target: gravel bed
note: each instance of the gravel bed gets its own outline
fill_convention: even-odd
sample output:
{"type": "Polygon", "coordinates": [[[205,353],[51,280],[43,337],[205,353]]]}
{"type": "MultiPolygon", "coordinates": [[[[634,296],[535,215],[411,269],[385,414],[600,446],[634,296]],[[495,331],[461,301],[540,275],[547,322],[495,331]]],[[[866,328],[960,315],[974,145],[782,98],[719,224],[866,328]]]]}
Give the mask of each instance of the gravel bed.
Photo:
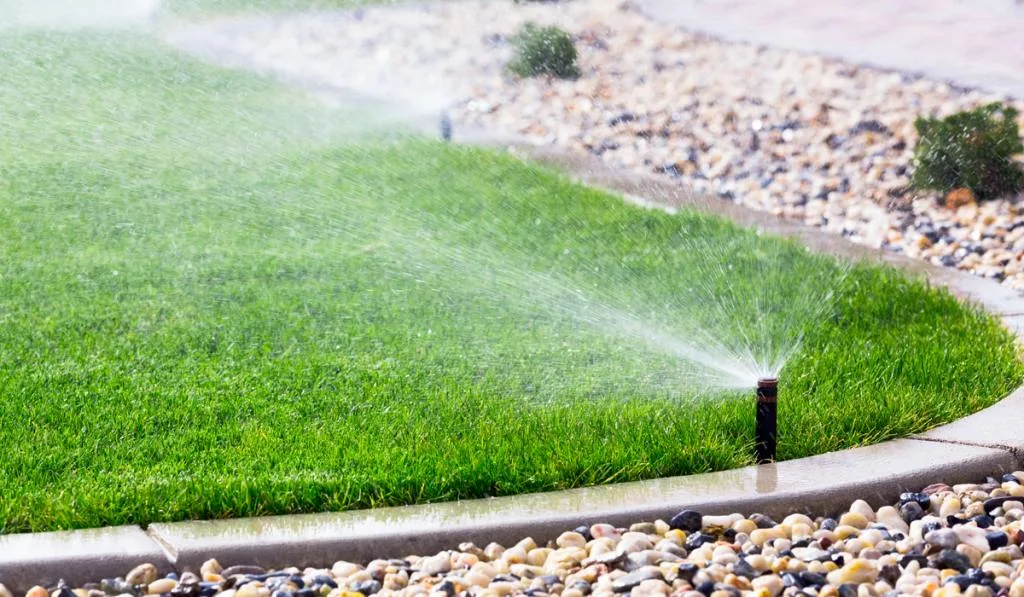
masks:
{"type": "Polygon", "coordinates": [[[1024,288],[1024,210],[1019,197],[976,204],[968,194],[957,193],[947,198],[907,191],[917,114],[940,116],[1006,98],[931,80],[849,64],[812,55],[720,41],[660,24],[622,0],[580,0],[558,3],[522,3],[481,0],[433,5],[367,8],[348,13],[302,14],[230,19],[181,27],[167,34],[170,42],[219,60],[281,74],[291,79],[344,88],[387,98],[422,116],[449,111],[456,131],[482,127],[528,140],[593,153],[614,166],[673,177],[693,189],[844,235],[853,241],[900,252],[1024,288]],[[511,79],[502,68],[511,53],[508,38],[525,21],[559,25],[575,36],[583,75],[577,81],[511,79]]]}
{"type": "MultiPolygon", "coordinates": [[[[777,521],[761,514],[706,515],[686,509],[667,521],[639,522],[623,529],[600,523],[567,531],[545,545],[526,537],[513,546],[461,544],[457,550],[361,563],[338,561],[328,568],[266,570],[254,566],[236,565],[225,568],[215,560],[206,561],[199,570],[159,578],[154,564],[139,564],[122,578],[106,579],[80,587],[32,587],[25,597],[85,597],[161,595],[180,597],[357,597],[361,595],[407,595],[497,597],[512,595],[580,597],[591,595],[714,597],[805,595],[863,597],[897,595],[955,595],[1024,597],[1024,530],[1024,470],[979,483],[950,486],[939,483],[900,496],[899,503],[875,509],[859,498],[838,518],[813,518],[797,513],[777,521]]],[[[1,584],[0,597],[12,597],[1,584]]]]}

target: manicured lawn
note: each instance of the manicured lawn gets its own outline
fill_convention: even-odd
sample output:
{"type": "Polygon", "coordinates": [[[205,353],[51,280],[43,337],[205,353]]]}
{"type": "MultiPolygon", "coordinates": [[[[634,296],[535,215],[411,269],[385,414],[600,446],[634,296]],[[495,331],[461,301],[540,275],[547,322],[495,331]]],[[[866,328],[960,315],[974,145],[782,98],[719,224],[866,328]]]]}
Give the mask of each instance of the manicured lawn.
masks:
{"type": "Polygon", "coordinates": [[[137,36],[67,33],[0,36],[0,343],[0,529],[7,532],[184,519],[330,510],[545,490],[728,468],[749,463],[754,408],[749,394],[703,388],[673,354],[680,342],[704,345],[695,325],[723,343],[805,341],[783,371],[779,456],[793,458],[920,431],[995,402],[1022,379],[1012,340],[994,321],[919,283],[878,268],[846,268],[787,243],[690,213],[674,216],[645,211],[507,156],[396,135],[366,136],[365,115],[327,109],[259,78],[207,68],[137,36]]]}

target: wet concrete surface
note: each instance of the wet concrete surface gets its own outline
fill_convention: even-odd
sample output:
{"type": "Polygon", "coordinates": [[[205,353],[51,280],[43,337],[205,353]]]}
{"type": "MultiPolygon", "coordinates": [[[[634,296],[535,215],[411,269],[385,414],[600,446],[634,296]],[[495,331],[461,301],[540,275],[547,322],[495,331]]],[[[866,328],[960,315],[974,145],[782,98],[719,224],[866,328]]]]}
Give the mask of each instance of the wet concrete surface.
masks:
{"type": "Polygon", "coordinates": [[[214,556],[223,562],[245,562],[267,567],[290,565],[328,566],[336,560],[362,561],[382,557],[403,557],[412,553],[435,553],[469,540],[483,546],[492,541],[509,545],[528,535],[541,543],[581,524],[606,522],[624,527],[635,521],[666,520],[687,507],[712,515],[754,511],[780,517],[795,511],[821,515],[835,514],[848,507],[853,495],[878,506],[893,502],[901,491],[914,490],[940,479],[948,483],[973,481],[985,475],[1012,471],[1020,465],[1008,451],[928,441],[898,440],[881,444],[780,463],[710,473],[555,492],[351,512],[150,525],[150,533],[170,547],[173,563],[180,569],[196,570],[204,560],[214,556]]]}

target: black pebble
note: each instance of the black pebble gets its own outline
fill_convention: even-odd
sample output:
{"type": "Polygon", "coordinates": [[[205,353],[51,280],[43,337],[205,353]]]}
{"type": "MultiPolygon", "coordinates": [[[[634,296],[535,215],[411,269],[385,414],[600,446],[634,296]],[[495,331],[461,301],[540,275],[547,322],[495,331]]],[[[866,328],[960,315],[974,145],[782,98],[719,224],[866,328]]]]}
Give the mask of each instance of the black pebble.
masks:
{"type": "Polygon", "coordinates": [[[705,581],[697,585],[694,589],[708,597],[715,591],[715,582],[708,580],[710,581],[705,581]]]}
{"type": "Polygon", "coordinates": [[[902,557],[899,562],[899,566],[902,568],[906,568],[910,563],[916,561],[920,567],[927,567],[929,564],[928,559],[924,555],[918,554],[907,554],[902,557]]]}
{"type": "Polygon", "coordinates": [[[804,587],[819,587],[827,584],[827,578],[823,575],[816,573],[804,571],[806,572],[800,572],[798,576],[804,587]]]}
{"type": "Polygon", "coordinates": [[[894,587],[901,575],[901,572],[899,567],[895,565],[887,565],[880,568],[879,576],[889,584],[894,587]]]}
{"type": "Polygon", "coordinates": [[[578,533],[583,536],[585,540],[589,542],[589,541],[593,540],[590,530],[590,526],[582,525],[575,528],[574,532],[578,533]]]}
{"type": "Polygon", "coordinates": [[[702,514],[696,511],[690,510],[683,510],[670,519],[669,524],[671,529],[675,529],[682,530],[689,533],[694,533],[701,530],[702,526],[702,514]]]}
{"type": "Polygon", "coordinates": [[[1020,498],[1009,496],[1005,496],[1001,497],[996,497],[987,499],[982,503],[986,514],[991,514],[993,510],[1001,506],[1008,501],[1019,500],[1020,498]]]}
{"type": "Polygon", "coordinates": [[[1006,473],[1001,477],[1001,481],[1011,483],[1020,484],[1019,480],[1016,476],[1011,473],[1006,473]]]}
{"type": "Polygon", "coordinates": [[[976,523],[979,528],[989,528],[994,524],[994,520],[990,516],[986,515],[979,515],[969,519],[976,523]]]}
{"type": "Polygon", "coordinates": [[[935,521],[931,521],[922,525],[922,536],[927,535],[927,533],[931,531],[936,530],[943,528],[941,523],[935,521]]]}
{"type": "Polygon", "coordinates": [[[922,492],[905,492],[900,495],[899,501],[900,505],[908,503],[917,503],[922,509],[926,510],[930,509],[931,505],[930,495],[922,492]]]}
{"type": "Polygon", "coordinates": [[[304,588],[299,590],[295,593],[296,597],[320,597],[319,593],[310,588],[304,588]]]}
{"type": "Polygon", "coordinates": [[[766,529],[775,527],[777,523],[771,518],[763,514],[755,513],[750,516],[749,519],[756,524],[758,529],[766,529]]]}
{"type": "Polygon", "coordinates": [[[761,575],[746,561],[747,560],[740,558],[733,566],[732,572],[737,576],[744,577],[751,580],[761,575]]]}
{"type": "Polygon", "coordinates": [[[802,588],[803,585],[800,579],[795,575],[789,572],[782,574],[781,578],[785,587],[795,587],[802,588]]]}
{"type": "Polygon", "coordinates": [[[835,519],[829,518],[825,518],[822,522],[820,526],[821,529],[829,531],[833,531],[838,527],[838,523],[835,519]]]}
{"type": "Polygon", "coordinates": [[[966,519],[953,515],[948,515],[946,519],[947,526],[954,527],[966,523],[967,521],[966,519]]]}
{"type": "Polygon", "coordinates": [[[271,597],[294,597],[294,594],[292,592],[284,590],[275,590],[271,595],[271,597]]]}
{"type": "Polygon", "coordinates": [[[1000,530],[996,530],[986,534],[986,538],[991,549],[995,550],[1008,544],[1008,535],[1004,532],[1000,530]]]}
{"type": "Polygon", "coordinates": [[[839,586],[838,591],[839,597],[858,597],[858,585],[851,583],[845,583],[839,586]]]}
{"type": "Polygon", "coordinates": [[[681,579],[688,583],[692,582],[693,578],[700,569],[700,567],[695,564],[687,562],[683,562],[679,566],[677,574],[677,578],[681,579]]]}
{"type": "Polygon", "coordinates": [[[932,567],[936,568],[940,570],[947,568],[955,570],[961,573],[965,573],[970,567],[970,561],[966,556],[952,549],[943,549],[935,559],[932,567]]]}
{"type": "Polygon", "coordinates": [[[698,548],[706,543],[715,543],[717,539],[713,536],[708,534],[696,532],[686,537],[685,548],[691,551],[698,548]]]}

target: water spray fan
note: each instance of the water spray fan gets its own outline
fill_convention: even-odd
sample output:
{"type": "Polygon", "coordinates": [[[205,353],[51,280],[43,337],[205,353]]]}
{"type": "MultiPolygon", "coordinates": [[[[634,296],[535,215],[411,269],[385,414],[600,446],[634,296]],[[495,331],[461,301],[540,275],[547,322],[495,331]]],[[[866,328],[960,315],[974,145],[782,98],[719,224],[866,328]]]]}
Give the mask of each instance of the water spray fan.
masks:
{"type": "Polygon", "coordinates": [[[755,456],[757,464],[762,464],[774,462],[776,458],[777,428],[777,378],[761,378],[757,380],[756,399],[755,444],[755,456]]]}

